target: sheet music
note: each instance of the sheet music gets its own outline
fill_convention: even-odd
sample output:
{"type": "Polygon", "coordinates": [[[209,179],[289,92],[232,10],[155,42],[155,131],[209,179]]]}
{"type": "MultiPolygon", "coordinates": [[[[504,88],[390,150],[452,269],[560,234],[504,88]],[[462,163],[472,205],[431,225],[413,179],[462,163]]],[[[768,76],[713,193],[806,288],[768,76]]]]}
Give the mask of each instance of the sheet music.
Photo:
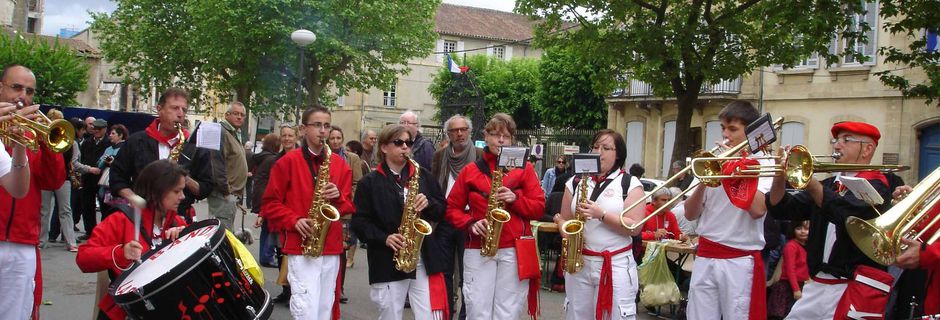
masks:
{"type": "Polygon", "coordinates": [[[498,160],[498,166],[503,167],[510,167],[514,168],[523,167],[527,159],[529,149],[524,147],[502,147],[498,160]]]}
{"type": "Polygon", "coordinates": [[[883,204],[884,200],[881,196],[871,185],[866,179],[857,177],[851,177],[842,175],[844,176],[839,176],[838,181],[839,181],[858,198],[863,200],[870,205],[879,205],[883,204]]]}
{"type": "Polygon", "coordinates": [[[197,133],[197,148],[205,148],[219,151],[221,148],[222,128],[221,124],[212,122],[202,122],[197,133]]]}

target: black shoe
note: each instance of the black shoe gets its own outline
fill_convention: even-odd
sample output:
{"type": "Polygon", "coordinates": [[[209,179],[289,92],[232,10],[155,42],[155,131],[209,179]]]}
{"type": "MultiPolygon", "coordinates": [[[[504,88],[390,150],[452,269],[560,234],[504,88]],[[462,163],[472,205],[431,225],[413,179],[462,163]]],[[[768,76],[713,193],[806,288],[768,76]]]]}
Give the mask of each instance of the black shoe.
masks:
{"type": "Polygon", "coordinates": [[[283,287],[282,291],[279,295],[272,299],[273,304],[274,303],[280,303],[289,304],[291,294],[290,287],[283,287]]]}
{"type": "Polygon", "coordinates": [[[279,267],[277,264],[273,263],[271,263],[263,262],[259,264],[263,267],[278,269],[279,267]]]}
{"type": "Polygon", "coordinates": [[[89,236],[87,235],[81,235],[76,238],[77,241],[87,241],[89,238],[89,236]]]}
{"type": "Polygon", "coordinates": [[[364,242],[360,242],[359,247],[363,249],[367,249],[367,244],[364,242]]]}
{"type": "Polygon", "coordinates": [[[346,304],[348,301],[348,297],[347,299],[344,295],[342,296],[341,297],[339,301],[342,304],[346,304]]]}

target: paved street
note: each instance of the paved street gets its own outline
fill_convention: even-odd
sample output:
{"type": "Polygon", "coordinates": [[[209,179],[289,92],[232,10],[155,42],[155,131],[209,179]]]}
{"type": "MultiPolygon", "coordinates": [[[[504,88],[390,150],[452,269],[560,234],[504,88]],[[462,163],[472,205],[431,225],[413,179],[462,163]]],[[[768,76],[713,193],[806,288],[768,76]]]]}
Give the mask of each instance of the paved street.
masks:
{"type": "MultiPolygon", "coordinates": [[[[44,273],[43,286],[44,284],[43,300],[51,304],[41,306],[41,315],[43,319],[90,319],[92,315],[96,275],[81,273],[75,263],[75,254],[66,251],[63,243],[52,243],[42,250],[42,262],[44,273]]],[[[349,299],[349,303],[342,306],[343,319],[376,319],[377,310],[368,298],[368,283],[366,253],[361,249],[356,256],[355,268],[349,270],[346,279],[346,295],[349,299]]],[[[542,319],[562,319],[564,294],[540,291],[542,319]]],[[[281,288],[273,283],[277,276],[277,269],[263,268],[265,276],[265,287],[273,296],[279,293],[281,288]]],[[[270,319],[290,319],[290,313],[285,305],[277,304],[270,319]]],[[[195,205],[200,218],[206,218],[206,206],[204,202],[195,205]]],[[[256,240],[250,247],[252,253],[257,254],[257,229],[252,230],[256,240]]],[[[254,216],[244,219],[249,226],[254,222],[254,216]]],[[[638,319],[656,319],[643,313],[638,319]]],[[[404,319],[413,319],[410,312],[406,310],[404,319]]],[[[240,219],[236,219],[236,228],[241,225],[240,219]]],[[[529,319],[526,315],[519,319],[529,319]]]]}

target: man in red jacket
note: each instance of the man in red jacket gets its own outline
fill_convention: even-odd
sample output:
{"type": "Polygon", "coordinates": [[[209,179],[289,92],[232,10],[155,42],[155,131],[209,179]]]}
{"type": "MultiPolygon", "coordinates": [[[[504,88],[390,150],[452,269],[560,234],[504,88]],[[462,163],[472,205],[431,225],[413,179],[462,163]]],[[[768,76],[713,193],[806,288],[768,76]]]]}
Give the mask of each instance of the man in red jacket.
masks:
{"type": "MultiPolygon", "coordinates": [[[[0,183],[4,187],[0,192],[0,253],[0,297],[0,310],[4,319],[27,319],[35,316],[38,311],[38,302],[41,297],[41,280],[38,255],[41,190],[56,190],[65,182],[64,162],[62,157],[46,148],[41,141],[37,140],[39,147],[36,151],[29,151],[19,144],[11,143],[0,148],[0,183]],[[30,172],[30,168],[37,168],[36,172],[30,172]]],[[[7,122],[11,117],[11,113],[19,106],[25,106],[17,112],[35,119],[38,106],[32,105],[32,99],[36,89],[36,78],[30,69],[19,65],[4,67],[0,84],[0,122],[7,122]]]]}
{"type": "Polygon", "coordinates": [[[339,221],[327,222],[329,228],[322,254],[317,257],[303,255],[302,245],[306,237],[311,236],[312,221],[308,213],[313,200],[314,193],[318,192],[343,215],[352,214],[355,210],[351,200],[352,171],[339,155],[332,154],[330,160],[330,179],[323,190],[315,190],[317,176],[324,159],[326,145],[325,141],[331,128],[331,114],[327,109],[320,107],[310,107],[303,113],[302,122],[304,133],[303,145],[287,153],[277,161],[271,170],[268,186],[262,199],[261,215],[268,221],[270,230],[278,232],[284,245],[283,251],[288,257],[288,279],[292,288],[290,308],[294,319],[306,319],[323,320],[330,319],[332,306],[336,297],[336,285],[340,262],[339,257],[343,250],[342,226],[339,221]]]}

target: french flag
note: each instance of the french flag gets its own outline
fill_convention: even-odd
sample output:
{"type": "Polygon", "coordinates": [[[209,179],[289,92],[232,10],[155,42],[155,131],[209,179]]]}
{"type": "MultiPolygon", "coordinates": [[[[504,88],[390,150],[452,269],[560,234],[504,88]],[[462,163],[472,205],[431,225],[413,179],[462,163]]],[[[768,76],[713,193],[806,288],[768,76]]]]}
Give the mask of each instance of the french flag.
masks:
{"type": "Polygon", "coordinates": [[[466,73],[469,68],[470,67],[464,66],[458,66],[458,64],[453,60],[452,56],[448,54],[446,57],[447,57],[447,64],[450,71],[450,72],[455,73],[466,73]]]}

